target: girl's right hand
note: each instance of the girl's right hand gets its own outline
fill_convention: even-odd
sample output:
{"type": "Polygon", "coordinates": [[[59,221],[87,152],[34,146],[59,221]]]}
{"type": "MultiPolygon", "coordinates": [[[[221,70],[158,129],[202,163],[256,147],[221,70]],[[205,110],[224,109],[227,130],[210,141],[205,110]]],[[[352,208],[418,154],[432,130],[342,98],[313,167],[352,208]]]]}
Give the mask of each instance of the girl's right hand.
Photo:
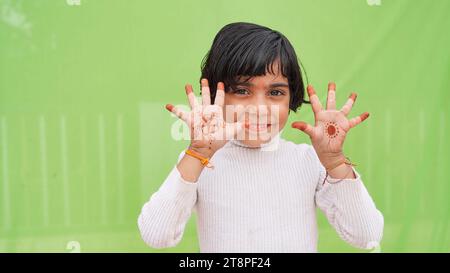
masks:
{"type": "Polygon", "coordinates": [[[214,104],[211,105],[210,91],[207,79],[201,79],[202,104],[198,103],[191,85],[187,84],[185,88],[190,105],[191,111],[187,112],[175,107],[171,104],[166,104],[166,109],[173,113],[187,124],[190,129],[191,144],[189,148],[199,153],[205,157],[210,158],[218,150],[224,146],[227,142],[238,134],[243,128],[243,123],[238,121],[233,123],[226,123],[223,116],[224,96],[225,98],[224,85],[221,81],[218,84],[214,104]]]}

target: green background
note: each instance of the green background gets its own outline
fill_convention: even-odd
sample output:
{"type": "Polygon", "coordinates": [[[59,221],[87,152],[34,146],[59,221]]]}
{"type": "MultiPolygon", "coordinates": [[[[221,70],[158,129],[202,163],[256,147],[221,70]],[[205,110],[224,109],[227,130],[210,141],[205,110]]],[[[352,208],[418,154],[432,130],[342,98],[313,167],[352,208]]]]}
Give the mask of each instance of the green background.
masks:
{"type": "MultiPolygon", "coordinates": [[[[381,252],[450,252],[450,231],[449,138],[450,36],[450,0],[382,0],[375,6],[376,0],[246,1],[239,0],[209,1],[81,0],[79,5],[70,5],[72,0],[0,1],[0,252],[69,252],[73,240],[83,252],[143,252],[160,251],[199,252],[194,215],[186,228],[183,239],[177,247],[163,250],[150,249],[141,239],[137,227],[137,218],[142,206],[165,179],[187,142],[172,140],[170,130],[175,119],[164,110],[165,103],[185,104],[184,85],[187,81],[198,86],[201,61],[218,30],[227,23],[245,21],[265,25],[280,31],[289,37],[323,103],[328,81],[336,81],[338,88],[338,103],[342,105],[352,90],[360,94],[351,115],[370,112],[370,118],[349,133],[344,152],[355,162],[365,184],[386,219],[381,252]]],[[[320,214],[320,252],[360,251],[345,244],[320,214]]],[[[302,133],[286,127],[284,137],[298,143],[310,141],[302,133]]],[[[289,119],[312,121],[312,111],[308,104],[289,119]]]]}

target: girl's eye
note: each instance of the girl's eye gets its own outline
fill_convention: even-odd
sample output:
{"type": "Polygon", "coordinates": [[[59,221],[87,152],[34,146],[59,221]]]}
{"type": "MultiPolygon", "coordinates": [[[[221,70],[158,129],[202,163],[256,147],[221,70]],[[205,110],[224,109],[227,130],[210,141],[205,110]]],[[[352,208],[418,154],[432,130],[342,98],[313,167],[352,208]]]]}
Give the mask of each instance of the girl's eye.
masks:
{"type": "Polygon", "coordinates": [[[247,95],[249,94],[248,90],[244,89],[237,89],[232,93],[239,95],[247,95]]]}
{"type": "Polygon", "coordinates": [[[283,92],[279,90],[272,90],[271,92],[270,90],[270,95],[273,96],[280,96],[284,95],[284,92],[283,92]]]}

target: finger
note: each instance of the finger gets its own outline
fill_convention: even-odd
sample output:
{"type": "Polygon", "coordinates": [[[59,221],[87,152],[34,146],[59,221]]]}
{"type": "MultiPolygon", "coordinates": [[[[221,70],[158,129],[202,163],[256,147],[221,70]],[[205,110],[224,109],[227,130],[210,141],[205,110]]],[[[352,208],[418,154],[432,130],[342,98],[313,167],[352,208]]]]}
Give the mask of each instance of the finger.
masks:
{"type": "Polygon", "coordinates": [[[335,83],[329,83],[328,86],[327,104],[327,110],[335,110],[336,108],[336,87],[335,83]]]}
{"type": "Polygon", "coordinates": [[[312,85],[308,85],[307,89],[308,95],[309,96],[313,111],[316,114],[322,110],[322,106],[318,97],[316,94],[314,89],[312,85]]]}
{"type": "Polygon", "coordinates": [[[211,104],[210,93],[209,84],[207,79],[202,79],[201,82],[202,100],[203,106],[207,106],[211,104]]]}
{"type": "Polygon", "coordinates": [[[369,117],[369,113],[367,112],[365,112],[360,115],[360,116],[353,118],[349,120],[350,124],[350,128],[352,128],[359,124],[365,120],[369,117]]]}
{"type": "Polygon", "coordinates": [[[300,121],[296,122],[293,122],[291,126],[294,128],[298,129],[304,132],[310,136],[311,137],[313,137],[313,127],[310,125],[304,122],[300,121]]]}
{"type": "Polygon", "coordinates": [[[225,94],[224,89],[224,83],[220,82],[219,82],[217,86],[216,97],[215,95],[215,100],[214,104],[221,107],[224,105],[224,98],[225,94]]]}
{"type": "Polygon", "coordinates": [[[198,102],[196,97],[193,91],[192,85],[188,84],[186,84],[185,87],[186,94],[188,98],[191,109],[193,109],[198,106],[198,102]]]}
{"type": "Polygon", "coordinates": [[[344,106],[342,107],[341,112],[346,116],[348,115],[352,108],[355,101],[356,101],[357,95],[356,93],[351,93],[351,94],[348,99],[344,106]]]}
{"type": "Polygon", "coordinates": [[[189,115],[188,113],[182,110],[177,107],[175,107],[171,104],[167,104],[166,107],[167,110],[174,114],[179,118],[184,121],[188,124],[189,124],[190,120],[189,115]]]}

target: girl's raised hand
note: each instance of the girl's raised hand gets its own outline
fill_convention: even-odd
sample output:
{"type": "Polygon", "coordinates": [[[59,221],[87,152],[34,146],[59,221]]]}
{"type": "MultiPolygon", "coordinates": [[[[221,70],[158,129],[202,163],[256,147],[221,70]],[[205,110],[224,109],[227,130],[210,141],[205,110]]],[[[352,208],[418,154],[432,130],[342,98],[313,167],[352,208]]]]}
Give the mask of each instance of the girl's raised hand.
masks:
{"type": "Polygon", "coordinates": [[[227,142],[238,134],[243,129],[243,123],[240,122],[230,123],[225,122],[223,116],[224,97],[225,99],[224,84],[221,82],[218,83],[214,104],[211,105],[210,91],[207,79],[201,79],[202,103],[198,102],[191,85],[187,84],[185,87],[191,110],[188,112],[175,107],[171,104],[166,104],[166,109],[173,113],[187,124],[190,129],[191,142],[190,147],[206,157],[210,157],[219,149],[224,146],[227,142]]]}
{"type": "Polygon", "coordinates": [[[333,82],[328,85],[328,92],[326,109],[323,109],[319,99],[315,92],[314,88],[310,85],[306,88],[308,93],[315,118],[315,126],[299,121],[292,123],[292,127],[300,130],[309,135],[313,146],[320,160],[325,168],[330,168],[345,158],[342,151],[345,138],[349,130],[368,118],[369,113],[365,112],[356,117],[349,119],[347,117],[357,97],[357,93],[352,93],[345,104],[340,110],[336,110],[336,104],[335,99],[336,95],[336,86],[333,82]]]}

